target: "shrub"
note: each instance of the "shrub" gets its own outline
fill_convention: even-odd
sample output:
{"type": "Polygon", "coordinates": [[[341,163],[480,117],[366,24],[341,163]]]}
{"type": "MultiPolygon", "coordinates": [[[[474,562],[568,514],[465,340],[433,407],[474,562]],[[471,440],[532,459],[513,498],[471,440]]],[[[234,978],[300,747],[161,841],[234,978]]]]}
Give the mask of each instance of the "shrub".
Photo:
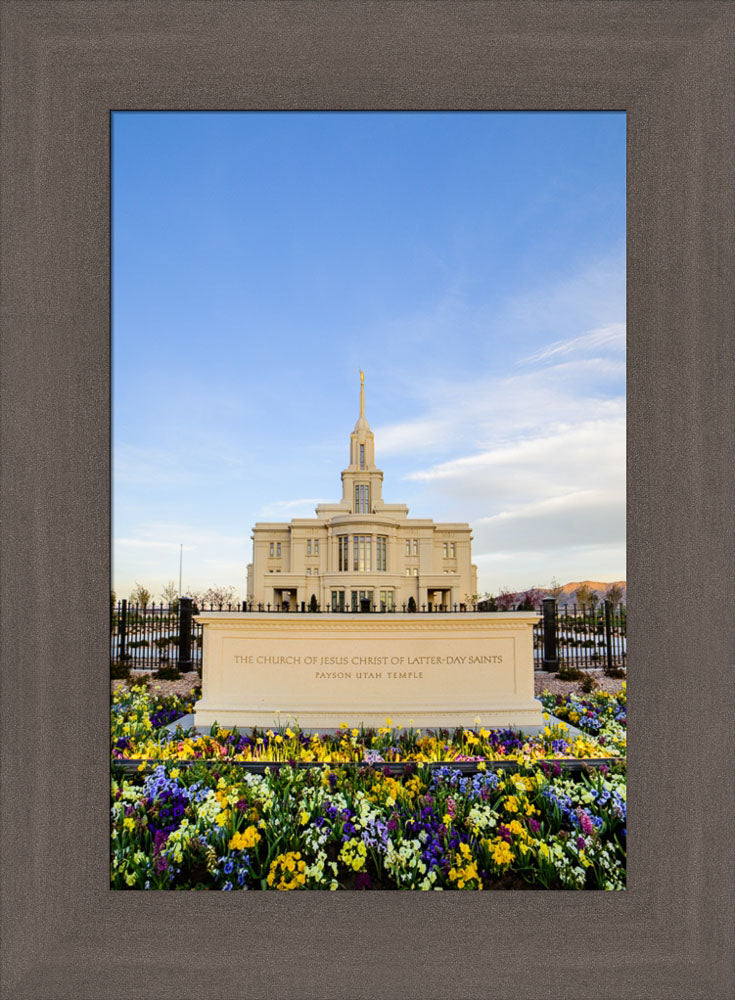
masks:
{"type": "Polygon", "coordinates": [[[128,663],[117,660],[112,662],[110,675],[112,680],[127,680],[130,676],[130,667],[128,663]]]}
{"type": "Polygon", "coordinates": [[[586,672],[582,672],[580,686],[583,693],[588,694],[590,693],[598,687],[598,683],[592,675],[586,672]]]}
{"type": "Polygon", "coordinates": [[[606,669],[605,672],[607,676],[617,678],[625,678],[627,674],[626,669],[618,667],[613,667],[610,669],[606,669]]]}
{"type": "Polygon", "coordinates": [[[568,665],[564,664],[560,666],[557,676],[558,680],[569,681],[579,680],[582,676],[582,671],[574,665],[568,665]]]}
{"type": "Polygon", "coordinates": [[[413,596],[410,596],[408,601],[407,610],[410,612],[416,612],[417,608],[416,602],[413,596]]]}
{"type": "Polygon", "coordinates": [[[165,666],[160,668],[153,674],[154,678],[158,680],[178,680],[181,676],[180,670],[175,666],[165,666]]]}

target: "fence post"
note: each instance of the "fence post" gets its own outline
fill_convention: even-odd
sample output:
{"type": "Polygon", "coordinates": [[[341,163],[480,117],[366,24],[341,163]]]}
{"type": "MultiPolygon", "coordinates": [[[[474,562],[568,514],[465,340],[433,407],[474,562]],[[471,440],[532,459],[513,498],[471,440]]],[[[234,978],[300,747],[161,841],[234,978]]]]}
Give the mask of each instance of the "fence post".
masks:
{"type": "Polygon", "coordinates": [[[122,598],[120,614],[118,621],[118,627],[119,643],[118,656],[120,661],[124,661],[129,658],[126,649],[127,623],[127,600],[122,598]]]}
{"type": "Polygon", "coordinates": [[[606,650],[607,663],[606,668],[606,673],[612,674],[613,665],[612,658],[612,631],[611,626],[612,608],[610,600],[606,599],[604,602],[605,612],[605,628],[606,650]]]}
{"type": "Polygon", "coordinates": [[[193,600],[189,597],[181,597],[179,603],[179,658],[178,667],[180,671],[188,672],[193,669],[193,663],[191,657],[191,642],[192,608],[193,600]]]}
{"type": "Polygon", "coordinates": [[[543,625],[544,647],[543,670],[550,672],[558,672],[559,664],[557,650],[557,607],[555,598],[545,598],[543,602],[543,625]]]}

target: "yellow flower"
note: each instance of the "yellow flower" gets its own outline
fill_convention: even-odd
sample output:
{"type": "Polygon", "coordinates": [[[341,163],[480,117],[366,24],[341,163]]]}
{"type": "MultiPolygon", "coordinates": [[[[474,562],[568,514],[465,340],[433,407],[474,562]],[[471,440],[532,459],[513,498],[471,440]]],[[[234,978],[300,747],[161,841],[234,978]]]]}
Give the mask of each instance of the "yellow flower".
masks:
{"type": "Polygon", "coordinates": [[[303,810],[300,815],[300,824],[305,827],[309,821],[309,815],[307,811],[303,810]]]}
{"type": "Polygon", "coordinates": [[[144,762],[140,764],[137,769],[138,771],[142,771],[146,769],[146,763],[144,762]]]}
{"type": "Polygon", "coordinates": [[[131,831],[134,829],[135,825],[134,821],[132,817],[126,817],[123,822],[123,828],[131,831]]]}
{"type": "Polygon", "coordinates": [[[231,839],[229,845],[230,849],[234,849],[243,850],[253,847],[262,839],[255,826],[251,825],[243,831],[235,834],[231,839]]]}
{"type": "Polygon", "coordinates": [[[170,773],[170,777],[174,779],[178,778],[180,775],[180,769],[176,768],[174,768],[170,773]]]}
{"type": "Polygon", "coordinates": [[[482,761],[477,763],[477,770],[480,771],[485,771],[486,769],[486,762],[482,761]]]}

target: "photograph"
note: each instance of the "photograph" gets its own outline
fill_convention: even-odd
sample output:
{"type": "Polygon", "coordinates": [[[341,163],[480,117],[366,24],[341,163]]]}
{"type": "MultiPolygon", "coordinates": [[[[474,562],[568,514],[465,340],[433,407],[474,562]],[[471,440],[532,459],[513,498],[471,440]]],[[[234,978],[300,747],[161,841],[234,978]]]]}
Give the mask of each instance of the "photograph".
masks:
{"type": "Polygon", "coordinates": [[[732,629],[727,598],[735,555],[732,510],[733,118],[733,7],[714,0],[466,0],[433,0],[65,2],[2,0],[0,490],[3,500],[0,704],[2,827],[0,997],[15,1000],[265,997],[571,1000],[717,1000],[734,995],[731,838],[733,746],[732,629]]]}
{"type": "Polygon", "coordinates": [[[622,111],[120,111],[110,113],[112,515],[109,648],[111,669],[111,888],[142,890],[625,890],[627,813],[626,360],[626,114],[622,111]]]}

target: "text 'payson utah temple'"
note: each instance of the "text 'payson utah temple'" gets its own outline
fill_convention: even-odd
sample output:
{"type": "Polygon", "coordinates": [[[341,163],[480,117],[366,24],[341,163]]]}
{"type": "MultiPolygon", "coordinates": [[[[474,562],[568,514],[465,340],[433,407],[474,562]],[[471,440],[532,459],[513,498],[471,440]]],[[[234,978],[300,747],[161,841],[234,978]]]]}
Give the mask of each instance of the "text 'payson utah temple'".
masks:
{"type": "Polygon", "coordinates": [[[342,497],[339,502],[318,504],[315,518],[296,518],[287,523],[257,522],[253,529],[253,560],[247,570],[248,601],[290,611],[315,599],[319,606],[339,610],[403,610],[412,597],[417,607],[460,609],[477,590],[477,567],[471,563],[471,529],[468,523],[437,523],[429,519],[409,518],[407,505],[384,503],[382,496],[383,472],[375,466],[374,437],[365,415],[364,377],[361,372],[359,417],[350,436],[349,466],[342,471],[342,497]]]}

